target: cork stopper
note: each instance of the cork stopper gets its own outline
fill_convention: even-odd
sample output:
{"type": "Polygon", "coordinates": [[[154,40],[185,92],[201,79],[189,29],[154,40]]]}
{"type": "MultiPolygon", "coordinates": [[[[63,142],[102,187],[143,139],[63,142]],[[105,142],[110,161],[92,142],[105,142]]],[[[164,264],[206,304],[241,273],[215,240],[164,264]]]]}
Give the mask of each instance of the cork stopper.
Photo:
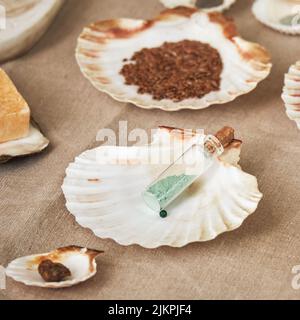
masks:
{"type": "Polygon", "coordinates": [[[226,148],[234,139],[234,129],[230,127],[226,126],[220,130],[214,135],[216,136],[207,136],[204,144],[206,151],[212,154],[216,153],[220,155],[224,152],[224,148],[226,148]]]}
{"type": "Polygon", "coordinates": [[[234,134],[235,132],[233,128],[226,126],[223,128],[215,134],[215,136],[220,142],[225,149],[234,139],[234,134]]]}

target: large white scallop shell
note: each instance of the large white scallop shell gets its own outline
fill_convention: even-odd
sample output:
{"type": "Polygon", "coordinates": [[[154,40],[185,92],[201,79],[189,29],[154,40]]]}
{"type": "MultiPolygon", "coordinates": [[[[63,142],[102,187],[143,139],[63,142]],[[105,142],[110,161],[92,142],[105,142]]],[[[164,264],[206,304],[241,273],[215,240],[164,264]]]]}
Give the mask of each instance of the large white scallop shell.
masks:
{"type": "Polygon", "coordinates": [[[253,12],[256,18],[262,23],[266,25],[271,28],[284,33],[295,35],[300,35],[300,0],[256,0],[253,6],[253,12]],[[282,19],[290,16],[294,16],[294,21],[290,24],[286,24],[282,23],[282,19]]]}
{"type": "MultiPolygon", "coordinates": [[[[84,152],[68,167],[62,188],[67,201],[66,205],[69,211],[73,214],[80,225],[90,229],[100,238],[110,238],[122,245],[128,245],[137,244],[146,248],[153,248],[164,246],[181,247],[193,242],[212,240],[220,234],[238,228],[248,216],[255,211],[262,196],[258,189],[256,178],[242,171],[237,165],[240,153],[241,141],[235,140],[226,150],[222,158],[215,163],[213,167],[168,208],[169,216],[165,219],[161,219],[158,214],[152,212],[143,202],[141,194],[148,184],[164,170],[167,166],[141,165],[142,158],[132,158],[130,147],[126,148],[110,147],[110,157],[103,158],[102,147],[84,152]],[[112,164],[117,157],[119,162],[121,152],[127,160],[122,164],[112,164]]],[[[150,148],[158,148],[162,154],[167,141],[172,141],[175,150],[177,144],[182,142],[181,130],[175,133],[168,128],[160,128],[150,148]]],[[[195,142],[196,135],[184,136],[187,147],[195,142]]]]}
{"type": "Polygon", "coordinates": [[[289,118],[297,123],[298,128],[300,129],[300,60],[296,64],[291,66],[288,73],[285,76],[285,82],[283,91],[282,98],[285,103],[286,111],[289,118]]]}
{"type": "Polygon", "coordinates": [[[130,102],[145,109],[158,108],[168,111],[174,111],[182,109],[202,109],[214,104],[222,104],[233,100],[240,95],[248,93],[256,87],[258,83],[268,76],[271,68],[270,57],[264,48],[257,44],[245,41],[238,36],[233,22],[219,13],[206,13],[193,8],[179,7],[162,12],[157,18],[150,21],[126,19],[120,19],[97,22],[85,28],[79,38],[76,53],[77,60],[82,72],[98,90],[105,92],[117,100],[125,102],[130,102]],[[209,44],[218,50],[222,58],[224,66],[222,74],[220,90],[212,92],[199,99],[187,99],[180,102],[175,102],[169,99],[156,100],[149,94],[139,94],[137,86],[126,85],[124,77],[119,73],[124,64],[124,59],[130,59],[134,53],[146,47],[148,48],[161,46],[164,42],[177,42],[186,39],[200,41],[209,44]]]}
{"type": "Polygon", "coordinates": [[[42,134],[37,125],[33,120],[31,123],[28,136],[20,139],[9,141],[4,143],[0,143],[0,164],[8,161],[13,158],[18,157],[26,156],[38,153],[44,150],[49,144],[49,140],[42,134]]]}
{"type": "MultiPolygon", "coordinates": [[[[163,5],[168,8],[174,8],[178,6],[195,7],[197,6],[197,0],[160,0],[163,5]]],[[[213,11],[217,11],[221,12],[227,9],[237,1],[235,0],[223,0],[223,3],[219,5],[213,6],[209,6],[209,8],[202,8],[201,5],[198,7],[207,12],[213,11]]]]}
{"type": "Polygon", "coordinates": [[[44,33],[58,12],[64,1],[65,0],[0,0],[0,20],[5,7],[6,19],[5,26],[0,26],[0,62],[13,58],[30,49],[39,39],[44,33]]]}
{"type": "Polygon", "coordinates": [[[68,247],[60,248],[48,253],[28,256],[16,259],[9,264],[6,269],[6,275],[12,278],[16,281],[23,283],[29,286],[57,289],[61,288],[70,287],[85,281],[89,279],[95,275],[97,271],[97,267],[95,259],[102,252],[100,251],[74,246],[70,246],[68,247]],[[41,262],[48,259],[55,263],[60,263],[67,267],[71,272],[71,277],[65,281],[59,282],[45,282],[38,272],[38,267],[41,262]]]}

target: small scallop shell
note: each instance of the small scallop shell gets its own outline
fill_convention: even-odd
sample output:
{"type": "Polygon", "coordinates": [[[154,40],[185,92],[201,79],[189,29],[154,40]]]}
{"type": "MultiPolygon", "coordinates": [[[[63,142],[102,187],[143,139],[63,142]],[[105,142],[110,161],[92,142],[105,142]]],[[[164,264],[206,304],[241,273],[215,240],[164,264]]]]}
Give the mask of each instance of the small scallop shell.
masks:
{"type": "Polygon", "coordinates": [[[24,138],[3,143],[0,143],[0,164],[5,163],[11,159],[16,157],[20,157],[38,153],[44,150],[49,144],[49,140],[45,137],[43,135],[40,131],[37,124],[32,120],[30,127],[28,136],[24,138]]]}
{"type": "Polygon", "coordinates": [[[85,281],[89,279],[95,275],[97,271],[97,267],[95,259],[102,252],[100,251],[74,246],[68,246],[70,247],[60,248],[48,253],[28,256],[16,259],[9,264],[6,269],[6,275],[17,281],[29,286],[58,289],[59,288],[70,287],[85,281]],[[60,263],[67,267],[71,272],[71,277],[65,281],[52,283],[48,282],[45,282],[38,272],[38,267],[41,262],[48,259],[55,263],[60,263]]]}
{"type": "Polygon", "coordinates": [[[233,100],[239,96],[253,90],[257,84],[268,76],[271,68],[270,57],[264,48],[257,44],[246,41],[239,37],[232,21],[227,19],[221,13],[206,13],[193,8],[179,7],[162,12],[159,17],[150,21],[126,19],[120,19],[97,22],[85,28],[79,38],[76,53],[78,63],[82,72],[98,90],[105,92],[118,101],[129,102],[146,109],[159,108],[168,111],[174,111],[182,109],[202,109],[214,104],[222,104],[233,100]],[[169,99],[156,100],[149,94],[140,94],[136,86],[126,85],[124,77],[120,73],[126,59],[130,59],[134,53],[146,47],[157,47],[166,42],[178,42],[187,39],[207,43],[219,51],[224,65],[223,71],[221,75],[221,83],[219,91],[213,91],[201,98],[186,99],[180,102],[176,102],[169,99]]]}
{"type": "Polygon", "coordinates": [[[0,19],[4,6],[6,13],[6,25],[4,30],[0,29],[0,62],[2,62],[15,57],[29,50],[39,39],[47,29],[63,4],[64,0],[0,0],[0,12],[0,19]]]}
{"type": "MultiPolygon", "coordinates": [[[[163,5],[168,8],[174,8],[178,6],[194,7],[198,7],[207,12],[213,11],[217,11],[221,12],[227,9],[237,1],[235,0],[223,0],[221,4],[213,5],[215,6],[210,5],[201,6],[201,1],[198,5],[197,0],[160,0],[163,5]]],[[[207,0],[204,2],[208,3],[211,2],[211,0],[207,0]]],[[[214,2],[216,2],[217,1],[212,1],[214,2]]]]}
{"type": "Polygon", "coordinates": [[[296,64],[291,66],[288,73],[285,76],[285,83],[283,91],[282,98],[285,103],[286,111],[289,118],[297,123],[298,128],[300,129],[300,60],[296,64]]]}
{"type": "Polygon", "coordinates": [[[300,0],[256,0],[253,6],[253,12],[256,18],[262,23],[266,25],[271,28],[286,34],[299,35],[300,33],[300,0]]]}
{"type": "MultiPolygon", "coordinates": [[[[97,237],[113,239],[120,244],[125,246],[135,244],[148,248],[156,248],[161,246],[182,247],[190,243],[195,242],[212,240],[222,233],[240,227],[244,220],[255,211],[262,197],[258,189],[256,178],[244,172],[237,167],[241,145],[241,141],[235,140],[226,150],[221,159],[168,208],[169,216],[165,219],[161,218],[147,207],[142,200],[141,193],[166,167],[161,165],[139,165],[143,158],[130,158],[122,164],[112,164],[117,157],[121,160],[120,155],[131,157],[131,148],[107,147],[111,156],[104,159],[103,154],[105,149],[102,147],[87,151],[82,154],[68,167],[62,188],[67,201],[66,206],[81,226],[91,229],[97,237]]],[[[167,141],[174,143],[174,149],[184,138],[187,147],[192,145],[200,135],[182,136],[182,130],[173,131],[169,128],[161,128],[158,132],[151,147],[158,148],[162,155],[167,141]]]]}

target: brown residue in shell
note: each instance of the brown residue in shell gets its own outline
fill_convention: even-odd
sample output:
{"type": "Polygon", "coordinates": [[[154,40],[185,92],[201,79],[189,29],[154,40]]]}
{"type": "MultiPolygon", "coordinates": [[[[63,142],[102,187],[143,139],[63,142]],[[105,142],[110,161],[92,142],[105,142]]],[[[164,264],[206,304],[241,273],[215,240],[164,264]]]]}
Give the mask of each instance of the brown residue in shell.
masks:
{"type": "Polygon", "coordinates": [[[36,257],[32,260],[27,263],[27,268],[30,270],[35,269],[42,262],[46,260],[50,260],[53,262],[58,263],[62,262],[62,257],[63,255],[72,254],[75,252],[79,252],[84,249],[86,249],[86,252],[82,253],[88,256],[90,260],[90,264],[92,265],[92,262],[95,257],[104,252],[105,251],[101,251],[92,249],[88,249],[81,247],[73,245],[71,246],[70,246],[59,248],[50,253],[45,255],[41,255],[36,257]]]}
{"type": "Polygon", "coordinates": [[[230,39],[230,40],[236,36],[238,36],[238,33],[237,28],[232,18],[225,17],[224,15],[218,12],[209,12],[208,15],[211,22],[220,24],[222,26],[224,35],[226,38],[230,39]]]}
{"type": "Polygon", "coordinates": [[[96,178],[94,179],[88,179],[89,182],[99,182],[100,180],[96,178]]]}
{"type": "Polygon", "coordinates": [[[50,260],[45,260],[40,263],[38,267],[38,271],[42,278],[47,282],[61,282],[65,280],[66,280],[66,278],[71,276],[71,272],[67,267],[60,263],[55,263],[50,260]]]}

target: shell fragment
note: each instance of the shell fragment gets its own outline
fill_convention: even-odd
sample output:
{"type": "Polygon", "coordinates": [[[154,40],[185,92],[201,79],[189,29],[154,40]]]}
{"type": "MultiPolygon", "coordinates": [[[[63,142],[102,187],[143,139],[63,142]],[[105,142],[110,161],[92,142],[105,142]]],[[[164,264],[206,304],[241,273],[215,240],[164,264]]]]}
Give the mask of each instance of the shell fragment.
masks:
{"type": "Polygon", "coordinates": [[[60,248],[48,253],[28,256],[16,259],[7,266],[6,271],[7,276],[10,277],[16,281],[23,283],[29,286],[32,286],[57,289],[66,287],[70,287],[85,281],[89,279],[95,275],[97,271],[97,267],[95,258],[103,252],[101,251],[78,247],[79,246],[70,246],[68,247],[60,248]],[[64,281],[58,282],[45,282],[38,271],[39,264],[45,260],[49,260],[55,263],[59,263],[68,268],[71,272],[71,276],[64,281]]]}
{"type": "Polygon", "coordinates": [[[3,143],[0,144],[0,164],[5,163],[11,159],[16,157],[20,157],[38,153],[42,151],[49,145],[49,141],[40,131],[36,123],[32,121],[29,130],[28,136],[24,138],[3,143]]]}

